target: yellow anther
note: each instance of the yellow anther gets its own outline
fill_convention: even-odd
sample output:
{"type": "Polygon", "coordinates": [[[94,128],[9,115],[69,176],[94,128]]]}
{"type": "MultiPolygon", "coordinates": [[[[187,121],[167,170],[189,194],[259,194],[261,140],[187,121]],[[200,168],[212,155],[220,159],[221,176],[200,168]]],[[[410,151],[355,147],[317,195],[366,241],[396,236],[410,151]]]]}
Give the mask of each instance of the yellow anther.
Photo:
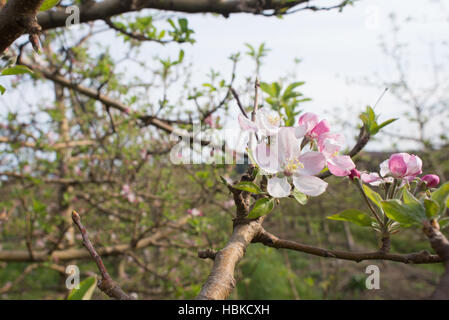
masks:
{"type": "Polygon", "coordinates": [[[287,159],[284,169],[284,173],[287,175],[289,175],[293,174],[293,172],[300,168],[303,169],[304,169],[304,164],[302,163],[297,159],[287,159]]]}
{"type": "Polygon", "coordinates": [[[268,121],[273,125],[278,125],[278,124],[280,120],[279,116],[274,116],[270,115],[269,117],[268,115],[268,121]]]}

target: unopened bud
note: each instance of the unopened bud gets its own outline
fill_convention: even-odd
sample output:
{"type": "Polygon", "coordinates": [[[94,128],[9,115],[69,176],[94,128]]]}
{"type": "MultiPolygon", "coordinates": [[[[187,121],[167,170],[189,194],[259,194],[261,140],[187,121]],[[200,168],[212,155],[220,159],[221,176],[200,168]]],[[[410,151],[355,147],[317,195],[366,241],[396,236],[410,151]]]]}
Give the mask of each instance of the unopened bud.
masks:
{"type": "Polygon", "coordinates": [[[356,169],[352,169],[350,173],[349,177],[353,182],[355,178],[356,178],[360,179],[361,175],[361,173],[356,169]]]}
{"type": "Polygon", "coordinates": [[[426,182],[428,188],[432,188],[437,186],[440,182],[440,178],[436,175],[432,174],[430,174],[422,177],[422,181],[426,182]]]}

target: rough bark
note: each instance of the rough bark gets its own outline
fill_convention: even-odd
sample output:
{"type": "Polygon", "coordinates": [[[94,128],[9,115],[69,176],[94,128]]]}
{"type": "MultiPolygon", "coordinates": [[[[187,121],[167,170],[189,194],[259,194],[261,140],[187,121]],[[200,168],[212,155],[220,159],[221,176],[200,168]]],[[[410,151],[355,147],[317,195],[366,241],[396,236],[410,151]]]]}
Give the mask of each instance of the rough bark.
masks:
{"type": "Polygon", "coordinates": [[[17,38],[24,34],[30,34],[30,36],[36,36],[40,33],[41,28],[37,22],[36,16],[44,0],[9,0],[0,11],[0,53],[4,52],[17,38]]]}
{"type": "Polygon", "coordinates": [[[196,299],[199,300],[222,300],[227,298],[235,286],[236,282],[234,276],[234,272],[237,264],[243,257],[247,248],[255,237],[259,232],[261,228],[261,224],[259,220],[237,225],[234,229],[232,236],[226,246],[215,255],[213,268],[208,278],[196,299]]]}
{"type": "Polygon", "coordinates": [[[438,223],[435,220],[430,223],[426,223],[423,228],[424,233],[426,234],[432,247],[438,255],[442,260],[444,264],[445,270],[436,289],[430,298],[436,300],[449,300],[449,242],[447,238],[443,235],[439,229],[438,223]]]}

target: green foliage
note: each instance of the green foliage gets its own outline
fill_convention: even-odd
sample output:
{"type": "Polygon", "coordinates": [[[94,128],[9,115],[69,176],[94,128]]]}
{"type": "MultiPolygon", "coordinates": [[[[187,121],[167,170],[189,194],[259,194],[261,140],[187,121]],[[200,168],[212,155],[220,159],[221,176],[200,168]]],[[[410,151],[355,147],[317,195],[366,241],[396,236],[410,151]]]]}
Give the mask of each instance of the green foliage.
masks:
{"type": "Polygon", "coordinates": [[[356,224],[363,227],[370,227],[371,225],[371,220],[370,216],[366,213],[357,209],[347,209],[337,214],[327,217],[328,219],[342,221],[348,221],[356,224]]]}
{"type": "Polygon", "coordinates": [[[255,61],[256,65],[256,74],[258,75],[260,71],[260,67],[262,66],[262,60],[267,54],[270,50],[271,49],[266,48],[265,43],[260,44],[258,48],[257,49],[253,46],[245,42],[245,46],[250,50],[245,53],[249,56],[255,61]]]}
{"type": "Polygon", "coordinates": [[[363,190],[368,198],[380,209],[382,210],[382,205],[381,203],[383,199],[382,198],[380,195],[365,184],[363,186],[363,190]]]}
{"type": "Polygon", "coordinates": [[[248,215],[248,219],[255,219],[268,214],[274,209],[274,201],[276,201],[272,198],[268,199],[269,198],[263,198],[256,201],[253,208],[248,215]]]}
{"type": "Polygon", "coordinates": [[[28,73],[31,74],[33,73],[28,67],[21,65],[15,65],[17,66],[10,67],[2,71],[1,76],[19,75],[28,73]]]}
{"type": "Polygon", "coordinates": [[[176,21],[178,22],[177,26],[176,23],[171,19],[167,20],[174,30],[168,32],[171,37],[172,35],[173,41],[180,42],[189,42],[193,43],[196,41],[191,38],[191,35],[195,32],[191,29],[189,29],[188,24],[188,20],[184,18],[180,18],[176,21]]]}
{"type": "Polygon", "coordinates": [[[258,245],[251,245],[247,250],[244,259],[239,266],[240,272],[242,279],[237,282],[236,294],[235,298],[242,299],[252,299],[256,300],[260,299],[267,300],[294,299],[293,288],[298,292],[301,299],[316,299],[321,297],[319,293],[319,283],[313,273],[305,271],[309,266],[311,260],[301,255],[293,254],[289,258],[291,262],[292,266],[291,270],[286,266],[282,253],[272,248],[265,247],[258,245]],[[302,270],[299,278],[292,270],[302,270]]]}
{"type": "Polygon", "coordinates": [[[263,193],[263,191],[259,186],[252,182],[246,181],[242,181],[237,184],[233,186],[233,188],[244,191],[250,192],[255,194],[259,194],[263,193]]]}
{"type": "Polygon", "coordinates": [[[378,121],[379,115],[376,115],[376,114],[373,108],[369,106],[367,106],[366,111],[361,114],[360,117],[365,127],[370,135],[372,136],[376,135],[379,131],[388,125],[398,120],[397,118],[393,119],[390,119],[379,124],[378,121]]]}
{"type": "Polygon", "coordinates": [[[301,204],[302,205],[306,205],[308,201],[308,200],[307,196],[295,188],[294,188],[292,192],[293,197],[297,200],[297,202],[301,204]]]}
{"type": "Polygon", "coordinates": [[[67,299],[68,300],[90,300],[95,290],[97,284],[97,280],[96,277],[89,277],[81,282],[78,289],[73,289],[69,295],[67,299]]]}
{"type": "Polygon", "coordinates": [[[431,198],[433,200],[439,205],[439,210],[437,214],[439,216],[440,216],[444,213],[445,209],[445,203],[448,208],[449,206],[449,182],[446,183],[442,185],[442,186],[432,193],[431,198]]]}
{"type": "Polygon", "coordinates": [[[59,0],[45,0],[41,6],[39,10],[42,11],[46,11],[56,6],[61,1],[59,0]]]}
{"type": "Polygon", "coordinates": [[[382,207],[387,217],[399,223],[403,227],[409,227],[413,225],[420,225],[425,219],[425,213],[424,209],[413,205],[408,205],[404,203],[397,199],[392,200],[386,200],[382,201],[382,207]]]}
{"type": "Polygon", "coordinates": [[[429,199],[424,199],[424,205],[426,213],[427,218],[430,219],[437,217],[437,216],[439,212],[439,205],[436,201],[429,199]]]}
{"type": "Polygon", "coordinates": [[[263,82],[261,82],[260,86],[261,90],[268,94],[269,96],[266,100],[267,103],[269,103],[272,109],[278,112],[280,117],[283,118],[286,126],[293,126],[295,123],[295,117],[302,112],[298,109],[301,102],[302,103],[311,100],[306,98],[299,98],[304,96],[302,93],[296,90],[300,86],[304,85],[304,82],[294,82],[288,85],[283,92],[282,85],[278,82],[274,82],[270,84],[263,82]]]}

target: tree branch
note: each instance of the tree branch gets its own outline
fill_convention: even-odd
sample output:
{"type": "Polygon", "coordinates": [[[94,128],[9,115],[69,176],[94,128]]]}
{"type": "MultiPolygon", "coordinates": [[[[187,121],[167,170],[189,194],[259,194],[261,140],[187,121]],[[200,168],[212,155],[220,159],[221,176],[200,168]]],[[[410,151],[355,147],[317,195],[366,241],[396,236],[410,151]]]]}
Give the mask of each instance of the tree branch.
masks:
{"type": "MultiPolygon", "coordinates": [[[[125,13],[139,11],[143,9],[152,9],[172,11],[188,13],[217,13],[227,17],[232,13],[241,13],[264,14],[265,11],[270,10],[277,12],[284,12],[288,9],[296,6],[300,4],[309,3],[311,0],[298,0],[294,1],[276,0],[233,0],[221,1],[199,0],[173,0],[169,1],[153,0],[138,1],[126,0],[106,0],[99,2],[91,2],[80,6],[80,22],[83,23],[97,20],[101,20],[125,13]]],[[[38,18],[38,22],[44,30],[66,26],[66,21],[70,14],[61,9],[56,11],[48,11],[39,13],[38,18]]]]}
{"type": "Polygon", "coordinates": [[[280,239],[262,228],[259,233],[255,238],[253,242],[257,243],[261,243],[267,246],[279,249],[288,249],[322,257],[326,257],[359,262],[366,260],[387,260],[409,264],[418,264],[437,263],[442,261],[440,257],[433,255],[426,251],[406,254],[391,254],[380,251],[376,252],[351,252],[335,250],[329,250],[315,247],[298,243],[293,241],[280,239]]]}
{"type": "Polygon", "coordinates": [[[431,299],[438,300],[449,300],[449,242],[447,238],[443,235],[439,229],[439,224],[435,219],[430,223],[425,223],[423,227],[423,231],[429,239],[430,244],[435,251],[442,260],[445,267],[445,271],[441,278],[439,283],[436,289],[432,294],[431,299]]]}
{"type": "Polygon", "coordinates": [[[95,249],[90,241],[88,237],[87,231],[81,222],[79,214],[75,211],[72,211],[72,217],[73,221],[78,228],[82,236],[83,244],[88,251],[95,262],[100,272],[102,279],[98,283],[98,288],[110,297],[119,300],[132,300],[132,298],[121,289],[119,285],[115,282],[113,280],[107,271],[100,256],[95,249]]]}

